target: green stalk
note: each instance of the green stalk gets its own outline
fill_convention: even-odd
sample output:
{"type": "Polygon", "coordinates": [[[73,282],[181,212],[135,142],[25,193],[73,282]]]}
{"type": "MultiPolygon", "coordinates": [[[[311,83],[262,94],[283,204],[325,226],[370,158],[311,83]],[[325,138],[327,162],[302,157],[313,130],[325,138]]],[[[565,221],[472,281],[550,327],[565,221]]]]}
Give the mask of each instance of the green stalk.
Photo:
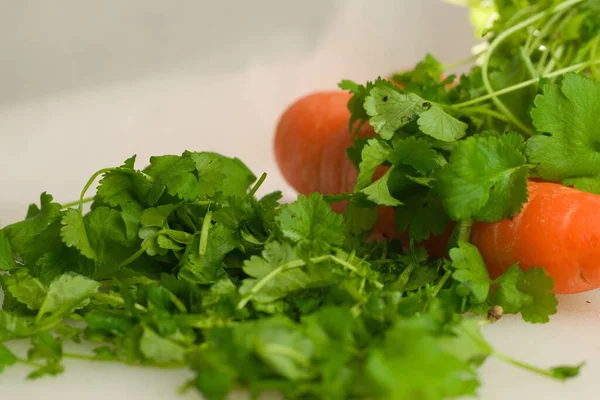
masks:
{"type": "Polygon", "coordinates": [[[199,246],[199,255],[205,255],[206,253],[208,240],[208,236],[211,225],[212,219],[212,215],[213,215],[212,211],[208,211],[205,216],[203,222],[201,229],[200,235],[199,246]]]}
{"type": "Polygon", "coordinates": [[[119,264],[119,267],[124,267],[130,264],[140,257],[150,248],[152,244],[150,240],[148,240],[132,255],[123,261],[119,264]]]}
{"type": "Polygon", "coordinates": [[[87,191],[91,186],[93,184],[97,177],[101,175],[111,171],[115,169],[113,168],[106,168],[100,170],[93,174],[84,187],[80,195],[79,201],[78,204],[78,210],[81,215],[83,215],[83,205],[85,202],[85,195],[87,191]]]}
{"type": "Polygon", "coordinates": [[[494,351],[493,355],[499,359],[508,363],[512,365],[529,371],[537,374],[543,376],[556,380],[564,380],[554,375],[551,371],[519,361],[501,353],[494,351]]]}
{"type": "Polygon", "coordinates": [[[473,221],[469,219],[464,219],[466,220],[461,220],[458,225],[458,234],[457,241],[460,242],[466,242],[466,243],[470,242],[470,237],[472,225],[473,225],[473,221]]]}
{"type": "Polygon", "coordinates": [[[266,179],[267,178],[267,174],[265,173],[264,172],[256,183],[252,188],[248,194],[248,197],[253,197],[262,185],[266,179]]]}
{"type": "Polygon", "coordinates": [[[74,206],[78,206],[83,203],[83,204],[91,202],[94,200],[94,197],[87,197],[82,200],[78,200],[65,203],[61,205],[61,209],[64,209],[69,208],[74,206]]]}
{"type": "MultiPolygon", "coordinates": [[[[449,108],[459,109],[488,100],[494,97],[515,91],[534,84],[539,83],[539,79],[531,79],[515,85],[507,87],[503,89],[460,103],[457,103],[449,108]]],[[[566,74],[567,73],[579,70],[584,69],[593,65],[600,64],[600,60],[592,60],[590,61],[580,63],[558,70],[546,75],[545,78],[551,78],[566,74]]]]}

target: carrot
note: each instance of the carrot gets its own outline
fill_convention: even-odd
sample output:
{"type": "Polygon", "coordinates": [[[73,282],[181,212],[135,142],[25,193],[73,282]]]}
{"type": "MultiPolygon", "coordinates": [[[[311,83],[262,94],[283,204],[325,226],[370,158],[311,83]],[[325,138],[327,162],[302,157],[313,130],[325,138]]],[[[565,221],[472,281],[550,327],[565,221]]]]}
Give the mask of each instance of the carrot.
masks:
{"type": "MultiPolygon", "coordinates": [[[[529,181],[530,198],[519,215],[494,223],[474,223],[471,235],[471,242],[479,248],[493,278],[498,276],[517,261],[523,270],[535,266],[542,266],[555,281],[555,293],[577,293],[600,287],[600,212],[600,196],[576,190],[559,184],[529,181]]],[[[277,125],[275,137],[275,154],[278,165],[285,179],[301,194],[316,192],[327,194],[337,194],[352,191],[358,173],[346,154],[346,150],[352,143],[352,137],[348,129],[349,114],[347,103],[351,95],[342,91],[331,91],[311,94],[298,100],[285,111],[277,125]]],[[[398,238],[406,242],[408,236],[403,232],[398,232],[395,222],[395,211],[389,207],[378,207],[379,219],[374,231],[379,236],[398,238]]],[[[441,236],[433,236],[423,244],[432,255],[443,258],[447,255],[446,248],[452,225],[441,236]]],[[[363,137],[375,135],[369,125],[365,124],[360,133],[363,137]]],[[[342,202],[332,206],[336,212],[343,212],[346,204],[342,202]]]]}
{"type": "Polygon", "coordinates": [[[554,280],[556,293],[576,293],[586,291],[600,287],[600,211],[600,196],[554,183],[530,181],[528,185],[529,199],[520,213],[513,218],[493,223],[477,223],[472,227],[471,242],[480,249],[492,278],[496,278],[517,261],[523,270],[537,265],[543,267],[554,280]]]}

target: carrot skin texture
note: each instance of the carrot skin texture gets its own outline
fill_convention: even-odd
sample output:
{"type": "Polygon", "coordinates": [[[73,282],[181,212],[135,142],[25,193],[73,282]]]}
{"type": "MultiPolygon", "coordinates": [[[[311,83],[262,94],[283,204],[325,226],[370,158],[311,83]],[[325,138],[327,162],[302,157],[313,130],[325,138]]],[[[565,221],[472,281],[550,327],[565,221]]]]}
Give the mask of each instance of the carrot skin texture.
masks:
{"type": "Polygon", "coordinates": [[[520,213],[513,218],[493,223],[476,223],[473,227],[470,240],[481,252],[492,278],[496,278],[513,264],[519,262],[520,269],[527,269],[536,266],[543,267],[554,280],[556,293],[565,294],[584,292],[600,287],[600,196],[578,190],[555,183],[530,181],[528,185],[529,199],[520,213]]]}

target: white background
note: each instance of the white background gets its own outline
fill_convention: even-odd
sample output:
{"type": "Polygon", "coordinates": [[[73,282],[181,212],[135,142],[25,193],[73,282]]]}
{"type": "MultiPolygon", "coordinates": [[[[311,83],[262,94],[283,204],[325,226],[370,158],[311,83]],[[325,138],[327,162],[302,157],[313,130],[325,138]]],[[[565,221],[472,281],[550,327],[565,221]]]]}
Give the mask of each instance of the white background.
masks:
{"type": "MultiPolygon", "coordinates": [[[[311,91],[333,88],[343,77],[363,81],[415,64],[428,50],[446,63],[467,57],[475,41],[465,10],[433,0],[307,0],[299,1],[265,0],[188,1],[146,0],[83,1],[79,0],[0,0],[0,227],[23,217],[27,204],[37,200],[41,191],[51,192],[59,202],[74,200],[90,175],[100,168],[117,165],[135,153],[142,167],[150,155],[178,154],[186,150],[210,150],[241,158],[257,173],[270,173],[262,191],[284,189],[288,196],[294,196],[278,174],[272,152],[272,135],[278,116],[292,100],[311,91]]],[[[491,360],[483,366],[481,399],[567,398],[584,399],[597,398],[600,346],[596,337],[600,329],[600,296],[596,293],[561,298],[559,314],[547,325],[524,324],[517,318],[507,318],[485,329],[486,335],[498,349],[540,366],[588,361],[581,378],[565,384],[555,383],[491,360]]],[[[183,371],[137,370],[119,365],[69,362],[63,377],[25,383],[23,369],[15,368],[0,375],[0,397],[8,399],[198,399],[198,395],[176,396],[175,389],[188,375],[183,371]]]]}

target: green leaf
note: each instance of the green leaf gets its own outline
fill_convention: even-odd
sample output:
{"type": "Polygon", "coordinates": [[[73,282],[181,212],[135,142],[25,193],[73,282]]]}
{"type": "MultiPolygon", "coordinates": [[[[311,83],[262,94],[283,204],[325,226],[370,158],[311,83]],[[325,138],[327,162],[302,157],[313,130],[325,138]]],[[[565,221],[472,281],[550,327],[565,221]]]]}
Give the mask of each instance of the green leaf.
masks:
{"type": "Polygon", "coordinates": [[[152,206],[158,202],[165,192],[180,199],[189,201],[197,199],[200,195],[200,188],[196,174],[196,166],[194,161],[188,157],[181,157],[173,155],[164,155],[166,156],[150,157],[150,166],[143,171],[154,179],[153,184],[149,192],[147,200],[148,204],[152,206]]]}
{"type": "Polygon", "coordinates": [[[132,254],[139,248],[139,242],[136,234],[138,230],[139,224],[134,222],[132,226],[128,226],[130,222],[123,218],[123,214],[117,210],[106,207],[98,207],[85,216],[84,220],[86,225],[87,236],[90,244],[93,248],[96,256],[96,260],[102,263],[110,263],[117,264],[128,258],[132,254]]]}
{"type": "Polygon", "coordinates": [[[32,335],[35,331],[33,318],[16,315],[4,310],[0,310],[0,341],[5,341],[19,338],[23,338],[32,335]]]}
{"type": "Polygon", "coordinates": [[[141,222],[142,226],[149,227],[157,227],[161,228],[165,226],[166,221],[170,214],[177,208],[177,204],[167,204],[159,206],[145,209],[141,215],[141,222]]]}
{"type": "Polygon", "coordinates": [[[360,190],[372,183],[372,178],[378,167],[386,161],[389,155],[391,148],[383,141],[375,139],[369,139],[366,145],[362,148],[361,159],[359,166],[359,172],[354,189],[355,192],[360,190]]]}
{"type": "Polygon", "coordinates": [[[452,142],[460,139],[465,136],[468,125],[447,113],[441,108],[434,105],[427,110],[421,113],[418,120],[418,124],[421,131],[427,135],[443,142],[452,142]]]}
{"type": "Polygon", "coordinates": [[[183,279],[200,284],[212,283],[223,277],[225,272],[222,265],[224,257],[239,246],[239,241],[236,237],[234,232],[220,223],[216,223],[209,231],[208,235],[206,253],[202,255],[199,254],[199,236],[188,246],[180,262],[181,266],[178,276],[183,279]]]}
{"type": "Polygon", "coordinates": [[[380,205],[393,206],[398,206],[404,203],[391,196],[388,182],[394,168],[393,166],[387,170],[383,176],[365,188],[360,191],[366,195],[367,195],[367,198],[375,203],[380,205]]]}
{"type": "Polygon", "coordinates": [[[7,226],[3,228],[3,232],[9,240],[13,253],[22,257],[27,263],[34,263],[39,256],[61,245],[61,240],[60,236],[55,235],[55,229],[60,227],[59,221],[62,214],[60,204],[53,202],[53,197],[45,192],[40,195],[40,208],[36,207],[37,211],[30,213],[26,219],[7,226]]]}
{"type": "Polygon", "coordinates": [[[351,115],[348,126],[351,132],[356,122],[367,120],[369,116],[366,112],[364,107],[365,99],[368,97],[371,90],[374,86],[383,82],[383,78],[377,78],[376,82],[368,82],[364,85],[360,85],[350,80],[344,80],[340,82],[338,86],[342,89],[351,92],[352,96],[348,102],[348,110],[350,111],[351,115]]]}
{"type": "Polygon", "coordinates": [[[463,287],[468,289],[476,303],[481,303],[485,302],[488,296],[491,282],[486,265],[477,247],[467,242],[459,242],[457,247],[450,250],[449,254],[452,261],[452,266],[455,270],[452,275],[455,280],[462,283],[463,287]]]}
{"type": "Polygon", "coordinates": [[[444,205],[450,217],[455,220],[467,219],[472,218],[483,221],[490,222],[513,216],[520,211],[527,198],[527,181],[528,171],[525,158],[520,149],[522,142],[522,136],[515,134],[506,134],[501,136],[483,135],[473,136],[457,143],[452,152],[450,162],[441,169],[438,175],[438,190],[443,199],[444,205]]]}
{"type": "Polygon", "coordinates": [[[133,170],[133,164],[130,168],[126,167],[117,168],[106,173],[100,181],[97,190],[97,198],[102,200],[106,204],[112,207],[119,207],[132,213],[139,215],[142,209],[141,200],[146,198],[152,185],[148,179],[141,173],[133,170]]]}
{"type": "Polygon", "coordinates": [[[8,271],[16,267],[9,239],[6,236],[3,230],[0,229],[0,270],[8,271]]]}
{"type": "Polygon", "coordinates": [[[56,279],[49,285],[47,295],[38,312],[38,320],[48,314],[55,316],[65,315],[75,310],[84,307],[89,303],[89,299],[93,294],[97,292],[100,285],[99,283],[83,276],[72,273],[65,273],[56,279]]]}
{"type": "Polygon", "coordinates": [[[404,232],[408,229],[409,236],[416,241],[427,240],[431,234],[439,235],[446,231],[450,219],[447,215],[439,198],[438,193],[434,190],[415,190],[413,195],[403,200],[404,204],[396,208],[396,224],[399,232],[404,232]]]}
{"type": "Polygon", "coordinates": [[[24,269],[18,269],[10,274],[0,277],[3,290],[10,294],[20,302],[24,304],[31,310],[38,310],[41,306],[47,294],[47,288],[36,278],[32,277],[28,271],[24,269]]]}
{"type": "Polygon", "coordinates": [[[62,342],[54,337],[48,332],[34,334],[31,339],[31,347],[28,351],[28,360],[41,359],[45,359],[57,362],[62,358],[62,342]]]}
{"type": "Polygon", "coordinates": [[[295,263],[302,267],[304,264],[295,253],[294,249],[288,243],[268,242],[263,251],[262,257],[254,256],[244,262],[243,271],[251,277],[244,280],[239,290],[240,294],[246,295],[252,291],[256,285],[260,283],[261,287],[252,297],[253,301],[260,303],[271,303],[292,293],[311,288],[326,286],[331,284],[335,278],[326,267],[319,265],[309,271],[298,268],[278,270],[295,263]]]}
{"type": "Polygon", "coordinates": [[[88,330],[105,332],[112,335],[119,336],[124,334],[132,327],[133,323],[131,319],[125,315],[97,310],[93,310],[85,314],[84,318],[88,330]]]}
{"type": "Polygon", "coordinates": [[[0,343],[0,373],[2,373],[6,367],[12,366],[12,365],[16,364],[17,360],[16,356],[7,348],[4,344],[0,343]]]}
{"type": "Polygon", "coordinates": [[[83,217],[77,209],[67,209],[65,212],[61,222],[63,226],[61,229],[61,236],[64,243],[69,247],[73,247],[80,251],[82,255],[90,259],[94,260],[96,256],[95,252],[90,243],[87,234],[83,217]]]}
{"type": "Polygon", "coordinates": [[[541,268],[530,268],[524,271],[519,269],[517,265],[513,265],[506,271],[494,282],[497,286],[490,296],[490,300],[493,304],[502,306],[503,310],[508,313],[515,313],[520,312],[525,321],[533,323],[544,323],[549,321],[549,316],[557,313],[557,299],[553,292],[554,284],[552,278],[541,268]]]}
{"type": "Polygon", "coordinates": [[[381,345],[372,347],[369,352],[366,367],[367,377],[379,394],[378,398],[401,399],[407,398],[442,399],[475,394],[475,390],[478,386],[476,375],[469,365],[441,346],[434,334],[430,319],[426,317],[400,320],[385,334],[385,340],[381,345]]]}
{"type": "Polygon", "coordinates": [[[417,115],[426,110],[431,105],[414,93],[402,94],[399,89],[389,82],[381,80],[370,91],[370,95],[365,99],[364,106],[367,113],[370,117],[370,123],[378,134],[384,139],[388,140],[392,138],[396,130],[404,126],[415,119],[417,115]]]}
{"type": "Polygon", "coordinates": [[[338,246],[342,244],[344,239],[344,223],[343,216],[333,212],[330,205],[324,200],[322,195],[317,193],[313,193],[308,197],[300,195],[294,203],[282,206],[280,214],[277,219],[279,223],[281,231],[285,237],[295,242],[306,240],[315,241],[328,244],[334,246],[338,246]]]}
{"type": "Polygon", "coordinates": [[[248,167],[240,160],[236,158],[231,158],[212,152],[207,152],[187,153],[183,153],[189,156],[194,162],[199,175],[199,181],[201,188],[201,197],[209,197],[214,196],[216,192],[220,192],[226,196],[232,196],[243,197],[256,179],[256,177],[248,167]]]}
{"type": "Polygon", "coordinates": [[[389,155],[389,161],[394,165],[398,165],[402,164],[413,167],[417,171],[424,174],[428,174],[439,167],[445,164],[446,160],[438,152],[431,148],[431,143],[425,139],[412,137],[405,138],[394,138],[392,142],[393,149],[389,155]]]}
{"type": "Polygon", "coordinates": [[[140,349],[145,358],[159,364],[182,363],[185,359],[185,349],[180,345],[159,335],[151,329],[147,327],[145,327],[140,341],[140,349]]]}
{"type": "Polygon", "coordinates": [[[577,189],[600,194],[600,132],[598,128],[598,116],[600,112],[600,83],[582,74],[570,73],[565,76],[560,86],[553,84],[545,85],[543,95],[536,96],[535,107],[531,113],[534,125],[540,134],[531,137],[527,143],[527,155],[532,163],[538,164],[537,169],[542,178],[550,180],[561,180],[566,185],[572,185],[577,189]]]}

